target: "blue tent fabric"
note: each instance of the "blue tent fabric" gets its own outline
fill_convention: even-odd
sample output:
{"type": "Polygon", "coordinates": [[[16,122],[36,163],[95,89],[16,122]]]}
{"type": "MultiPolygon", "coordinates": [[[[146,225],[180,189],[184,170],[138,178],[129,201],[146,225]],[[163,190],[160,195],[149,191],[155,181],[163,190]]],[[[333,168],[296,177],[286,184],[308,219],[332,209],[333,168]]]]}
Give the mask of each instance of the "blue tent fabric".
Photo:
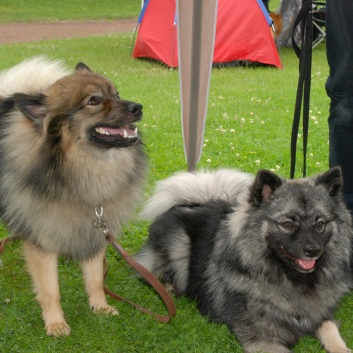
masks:
{"type": "Polygon", "coordinates": [[[138,24],[141,24],[141,22],[144,16],[146,10],[148,6],[150,0],[145,0],[144,3],[143,7],[140,13],[138,20],[138,24]]]}

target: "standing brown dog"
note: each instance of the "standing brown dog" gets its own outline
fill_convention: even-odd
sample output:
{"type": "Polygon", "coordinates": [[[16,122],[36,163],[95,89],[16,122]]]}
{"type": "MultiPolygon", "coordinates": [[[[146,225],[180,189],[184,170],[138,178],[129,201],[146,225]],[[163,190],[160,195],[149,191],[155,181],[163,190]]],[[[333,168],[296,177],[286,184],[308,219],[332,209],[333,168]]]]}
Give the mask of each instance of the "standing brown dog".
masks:
{"type": "Polygon", "coordinates": [[[93,72],[83,63],[78,64],[74,73],[69,73],[60,61],[50,61],[41,57],[28,60],[0,74],[0,217],[11,233],[23,238],[26,264],[33,280],[36,295],[41,307],[47,334],[57,336],[70,334],[70,328],[66,322],[60,303],[58,272],[58,256],[65,256],[80,261],[91,308],[96,312],[101,311],[117,315],[116,309],[107,303],[103,289],[103,260],[107,241],[101,231],[95,227],[95,208],[100,204],[104,209],[104,217],[109,229],[118,231],[123,223],[127,221],[140,197],[146,169],[146,161],[135,123],[142,118],[142,105],[121,99],[114,86],[107,78],[93,72]]]}

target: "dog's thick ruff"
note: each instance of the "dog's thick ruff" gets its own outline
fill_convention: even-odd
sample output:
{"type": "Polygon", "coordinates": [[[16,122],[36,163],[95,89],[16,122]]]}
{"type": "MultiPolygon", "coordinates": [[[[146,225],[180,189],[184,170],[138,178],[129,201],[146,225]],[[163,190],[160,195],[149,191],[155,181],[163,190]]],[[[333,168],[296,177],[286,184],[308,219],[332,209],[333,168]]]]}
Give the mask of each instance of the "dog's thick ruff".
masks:
{"type": "Polygon", "coordinates": [[[95,227],[95,207],[102,204],[107,228],[118,233],[124,222],[128,221],[137,202],[141,199],[146,167],[146,160],[135,124],[142,118],[142,105],[121,99],[114,86],[107,78],[93,72],[82,62],[77,65],[74,73],[69,72],[60,61],[52,61],[39,57],[24,62],[0,74],[0,217],[10,231],[25,241],[25,256],[28,269],[33,279],[35,292],[41,306],[48,335],[68,334],[70,330],[64,319],[61,307],[57,274],[57,258],[62,255],[80,261],[83,271],[90,305],[94,311],[102,311],[115,314],[116,310],[108,305],[103,290],[103,274],[102,261],[107,242],[101,230],[95,227]]]}
{"type": "Polygon", "coordinates": [[[304,335],[317,335],[328,351],[335,346],[335,352],[345,353],[349,352],[339,334],[333,320],[333,312],[343,295],[348,292],[351,282],[349,267],[351,252],[352,232],[350,215],[341,199],[341,173],[339,168],[334,168],[324,174],[301,180],[285,180],[268,171],[260,171],[255,178],[237,171],[222,170],[212,173],[182,173],[165,180],[157,187],[157,192],[146,206],[145,215],[158,214],[150,227],[149,238],[145,246],[136,256],[137,261],[168,283],[176,294],[184,294],[196,300],[201,313],[218,322],[225,323],[241,342],[246,352],[290,352],[291,347],[304,335]],[[153,210],[153,205],[159,205],[158,213],[153,210]],[[204,197],[207,191],[209,202],[204,197]],[[240,180],[242,187],[236,188],[240,180]],[[224,190],[218,190],[221,184],[224,190]]]}

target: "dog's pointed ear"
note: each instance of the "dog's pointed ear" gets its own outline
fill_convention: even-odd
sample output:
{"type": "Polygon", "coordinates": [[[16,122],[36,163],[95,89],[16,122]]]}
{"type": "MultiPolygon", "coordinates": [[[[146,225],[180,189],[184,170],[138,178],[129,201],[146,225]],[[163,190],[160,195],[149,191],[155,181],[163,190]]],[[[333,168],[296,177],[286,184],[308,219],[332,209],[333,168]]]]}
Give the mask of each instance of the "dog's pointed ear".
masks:
{"type": "Polygon", "coordinates": [[[16,93],[13,97],[15,105],[25,116],[33,122],[35,126],[42,128],[43,126],[43,120],[47,113],[47,109],[45,105],[45,97],[43,94],[33,95],[29,95],[20,93],[16,93]]]}
{"type": "Polygon", "coordinates": [[[92,71],[87,65],[82,62],[80,62],[76,65],[75,70],[75,72],[78,73],[83,73],[92,72],[92,71]]]}
{"type": "Polygon", "coordinates": [[[269,202],[271,197],[273,193],[278,187],[282,185],[283,180],[273,173],[267,170],[259,170],[256,176],[255,180],[250,189],[250,203],[254,205],[259,205],[264,202],[269,202]]]}
{"type": "Polygon", "coordinates": [[[343,179],[342,172],[340,167],[337,166],[330,169],[326,172],[316,177],[315,184],[316,185],[323,185],[327,190],[330,196],[333,197],[340,195],[343,183],[343,179]]]}

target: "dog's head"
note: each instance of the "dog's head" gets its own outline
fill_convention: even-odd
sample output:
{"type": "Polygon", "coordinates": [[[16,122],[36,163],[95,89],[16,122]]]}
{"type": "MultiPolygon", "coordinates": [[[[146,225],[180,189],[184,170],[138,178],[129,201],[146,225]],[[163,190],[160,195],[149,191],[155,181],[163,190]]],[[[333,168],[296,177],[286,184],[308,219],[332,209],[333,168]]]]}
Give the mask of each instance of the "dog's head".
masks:
{"type": "Polygon", "coordinates": [[[314,271],[321,260],[324,256],[325,250],[331,239],[334,243],[340,236],[338,229],[342,220],[350,223],[349,214],[341,200],[342,175],[339,167],[335,167],[323,174],[314,177],[297,180],[284,180],[271,172],[263,170],[259,171],[252,186],[250,203],[261,212],[262,230],[266,237],[266,242],[269,252],[280,262],[301,273],[309,273],[314,271]]]}
{"type": "Polygon", "coordinates": [[[74,73],[58,80],[43,93],[35,95],[31,95],[19,93],[14,95],[14,104],[27,118],[39,135],[52,144],[60,144],[63,149],[68,149],[74,144],[80,144],[86,147],[90,145],[104,147],[129,147],[139,142],[138,132],[134,124],[142,118],[142,105],[121,99],[114,86],[108,79],[91,71],[85,64],[79,62],[74,73]]]}

